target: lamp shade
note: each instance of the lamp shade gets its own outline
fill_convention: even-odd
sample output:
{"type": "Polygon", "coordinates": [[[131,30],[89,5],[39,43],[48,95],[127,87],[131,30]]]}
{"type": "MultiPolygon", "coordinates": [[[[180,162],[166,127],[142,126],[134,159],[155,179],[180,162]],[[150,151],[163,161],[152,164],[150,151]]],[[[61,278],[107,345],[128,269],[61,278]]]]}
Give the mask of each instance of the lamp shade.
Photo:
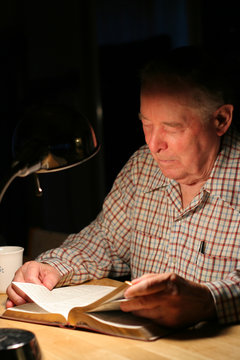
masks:
{"type": "Polygon", "coordinates": [[[3,180],[0,186],[0,201],[11,182],[18,176],[23,177],[33,173],[45,173],[63,170],[77,165],[93,157],[99,151],[99,145],[92,127],[84,115],[68,107],[57,105],[45,105],[47,106],[36,107],[31,109],[26,112],[14,131],[12,143],[13,157],[13,161],[9,172],[3,180]]]}

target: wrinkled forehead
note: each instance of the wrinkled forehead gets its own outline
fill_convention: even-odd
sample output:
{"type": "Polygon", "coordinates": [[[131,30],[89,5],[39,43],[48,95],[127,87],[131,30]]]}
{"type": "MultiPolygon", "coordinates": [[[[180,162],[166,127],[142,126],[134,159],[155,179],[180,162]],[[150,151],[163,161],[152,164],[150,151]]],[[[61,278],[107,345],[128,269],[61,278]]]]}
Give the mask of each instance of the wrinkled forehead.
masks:
{"type": "Polygon", "coordinates": [[[199,89],[182,84],[182,86],[179,84],[173,84],[173,85],[155,81],[156,82],[148,82],[142,86],[141,91],[141,100],[144,97],[145,100],[150,99],[158,99],[162,101],[165,99],[171,100],[177,102],[182,105],[197,108],[201,107],[203,105],[205,98],[204,93],[199,89]]]}
{"type": "Polygon", "coordinates": [[[200,81],[196,81],[189,77],[184,77],[177,74],[170,74],[154,73],[156,74],[151,74],[142,79],[141,88],[141,95],[148,96],[157,96],[161,97],[166,96],[170,96],[174,98],[183,104],[187,105],[193,108],[198,108],[202,111],[210,113],[220,107],[224,102],[223,94],[221,90],[211,90],[200,81]]]}

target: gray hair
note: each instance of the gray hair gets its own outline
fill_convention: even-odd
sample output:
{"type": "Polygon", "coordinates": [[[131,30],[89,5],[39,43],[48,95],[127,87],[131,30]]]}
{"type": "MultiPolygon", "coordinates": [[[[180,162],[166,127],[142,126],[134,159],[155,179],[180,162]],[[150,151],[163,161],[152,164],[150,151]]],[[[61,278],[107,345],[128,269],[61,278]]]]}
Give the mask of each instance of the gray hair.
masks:
{"type": "Polygon", "coordinates": [[[213,113],[223,104],[233,104],[233,99],[232,88],[225,68],[221,65],[220,61],[216,61],[213,57],[196,47],[182,47],[174,50],[159,59],[155,59],[146,65],[142,70],[140,75],[142,92],[153,88],[157,91],[164,91],[170,95],[180,96],[189,95],[187,99],[191,99],[191,106],[198,109],[202,115],[203,121],[208,121],[213,113]]]}

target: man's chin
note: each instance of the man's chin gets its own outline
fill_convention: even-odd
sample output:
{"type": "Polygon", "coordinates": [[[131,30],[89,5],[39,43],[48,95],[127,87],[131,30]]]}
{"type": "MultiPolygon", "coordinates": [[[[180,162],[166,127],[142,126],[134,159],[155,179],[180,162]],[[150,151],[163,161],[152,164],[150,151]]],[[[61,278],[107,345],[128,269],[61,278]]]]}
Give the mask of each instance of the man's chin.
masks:
{"type": "Polygon", "coordinates": [[[169,179],[178,181],[182,179],[182,177],[180,173],[175,170],[177,169],[164,169],[160,168],[163,174],[166,178],[170,178],[169,179]]]}

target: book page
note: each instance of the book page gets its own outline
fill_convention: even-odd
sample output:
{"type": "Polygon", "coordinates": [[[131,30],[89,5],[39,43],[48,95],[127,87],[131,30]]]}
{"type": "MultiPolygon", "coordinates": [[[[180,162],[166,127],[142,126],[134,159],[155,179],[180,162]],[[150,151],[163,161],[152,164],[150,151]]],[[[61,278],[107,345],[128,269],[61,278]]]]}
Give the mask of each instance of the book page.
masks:
{"type": "Polygon", "coordinates": [[[21,312],[34,313],[44,314],[48,314],[49,312],[45,310],[35,303],[27,303],[13,307],[9,309],[6,310],[8,310],[21,312]]]}
{"type": "Polygon", "coordinates": [[[58,288],[54,289],[51,291],[42,285],[35,284],[29,283],[13,282],[13,284],[23,291],[32,301],[45,310],[51,313],[58,313],[63,315],[67,319],[69,311],[74,307],[80,307],[87,306],[115,290],[117,289],[111,286],[91,285],[80,285],[58,288]]]}
{"type": "Polygon", "coordinates": [[[119,311],[113,311],[109,312],[101,312],[93,313],[89,314],[89,316],[102,322],[103,323],[117,327],[126,328],[130,328],[135,329],[143,327],[144,323],[149,323],[149,320],[146,321],[144,318],[141,318],[137,317],[130,313],[126,313],[119,311]]]}
{"type": "Polygon", "coordinates": [[[91,309],[86,309],[88,313],[95,312],[109,311],[113,311],[120,310],[120,304],[123,302],[129,301],[129,299],[121,298],[117,298],[115,301],[114,298],[110,298],[112,299],[109,301],[104,302],[99,305],[89,308],[91,309]]]}

